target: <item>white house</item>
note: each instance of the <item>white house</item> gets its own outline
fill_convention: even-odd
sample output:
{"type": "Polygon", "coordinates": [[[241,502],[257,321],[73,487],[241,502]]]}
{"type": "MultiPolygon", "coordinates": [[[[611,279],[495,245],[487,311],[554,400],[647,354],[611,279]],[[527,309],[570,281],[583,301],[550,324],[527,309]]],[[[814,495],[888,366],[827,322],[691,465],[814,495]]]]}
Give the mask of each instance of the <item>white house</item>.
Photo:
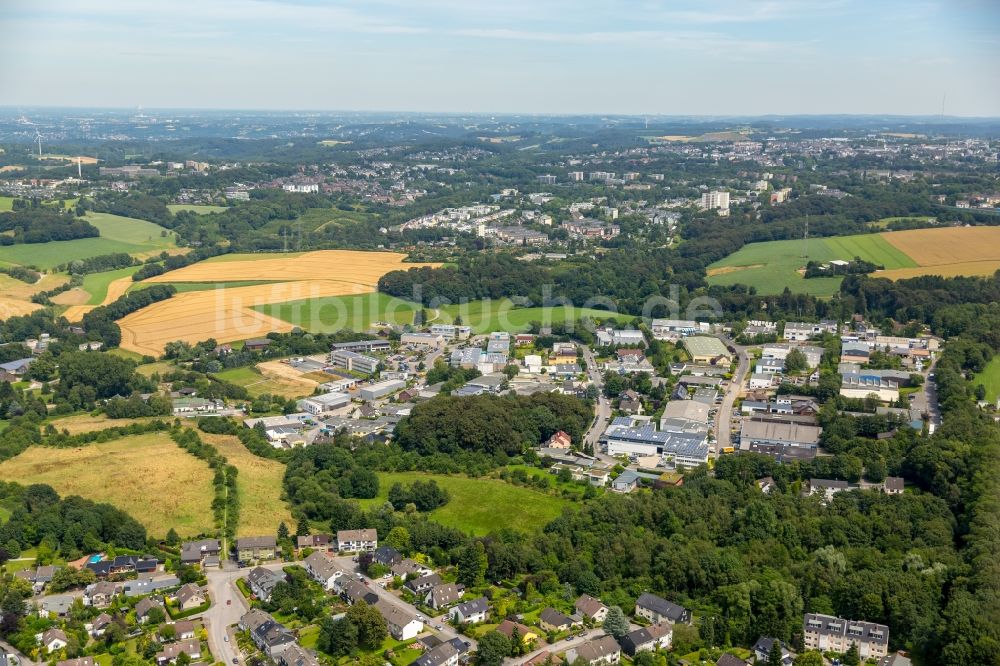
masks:
{"type": "Polygon", "coordinates": [[[301,411],[314,415],[321,415],[336,410],[349,404],[351,399],[348,393],[340,392],[331,392],[318,396],[314,396],[300,400],[296,403],[296,407],[301,411]]]}

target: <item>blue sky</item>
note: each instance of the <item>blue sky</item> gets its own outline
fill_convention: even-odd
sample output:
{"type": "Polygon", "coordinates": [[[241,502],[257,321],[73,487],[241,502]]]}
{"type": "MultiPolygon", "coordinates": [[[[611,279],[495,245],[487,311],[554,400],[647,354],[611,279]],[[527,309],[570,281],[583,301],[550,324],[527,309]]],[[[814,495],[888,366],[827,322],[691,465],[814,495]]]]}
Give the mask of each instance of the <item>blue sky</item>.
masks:
{"type": "Polygon", "coordinates": [[[231,108],[702,115],[824,113],[937,114],[946,95],[946,114],[1000,116],[1000,0],[692,0],[688,1],[542,0],[1,0],[0,9],[0,105],[231,108]]]}

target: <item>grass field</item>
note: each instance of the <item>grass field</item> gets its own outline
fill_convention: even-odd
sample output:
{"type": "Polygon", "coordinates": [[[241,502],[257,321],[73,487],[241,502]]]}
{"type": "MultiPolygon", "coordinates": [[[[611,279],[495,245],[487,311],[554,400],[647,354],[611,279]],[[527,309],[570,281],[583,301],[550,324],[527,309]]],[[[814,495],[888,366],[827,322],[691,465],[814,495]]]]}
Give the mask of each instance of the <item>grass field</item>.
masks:
{"type": "Polygon", "coordinates": [[[13,207],[13,197],[5,196],[0,196],[0,212],[11,211],[13,207]]]}
{"type": "Polygon", "coordinates": [[[143,417],[125,420],[119,419],[109,419],[105,414],[93,415],[89,414],[79,414],[55,419],[49,422],[59,431],[66,430],[72,435],[106,429],[112,427],[126,425],[133,423],[144,423],[158,419],[167,421],[168,417],[143,417]]]}
{"type": "Polygon", "coordinates": [[[292,529],[294,525],[288,506],[282,499],[282,484],[285,468],[282,463],[261,458],[250,453],[235,436],[200,433],[203,440],[215,446],[239,472],[237,478],[240,501],[240,518],[237,536],[244,536],[276,533],[279,524],[283,521],[292,529]]]}
{"type": "Polygon", "coordinates": [[[100,237],[30,244],[20,244],[0,247],[0,261],[33,266],[46,270],[71,261],[106,254],[121,252],[142,256],[176,247],[172,235],[162,237],[163,228],[148,221],[102,213],[88,212],[85,219],[99,229],[100,237]]]}
{"type": "Polygon", "coordinates": [[[0,478],[16,479],[25,484],[42,483],[50,485],[62,496],[77,495],[96,501],[115,505],[146,526],[152,536],[163,537],[171,526],[182,536],[192,536],[213,530],[211,504],[213,495],[211,470],[205,463],[182,450],[165,433],[153,433],[74,448],[59,449],[34,446],[19,455],[0,464],[0,478]]]}
{"type": "Polygon", "coordinates": [[[986,388],[986,400],[995,404],[1000,395],[1000,354],[991,359],[982,372],[975,375],[971,382],[973,386],[981,384],[986,388]]]}
{"type": "Polygon", "coordinates": [[[368,330],[375,321],[383,321],[403,325],[413,323],[414,312],[421,306],[414,303],[400,299],[378,292],[366,294],[310,299],[259,306],[255,309],[265,314],[314,332],[330,332],[342,329],[361,331],[368,330]]]}
{"type": "Polygon", "coordinates": [[[183,204],[168,204],[167,208],[173,213],[185,211],[193,212],[199,214],[206,214],[218,212],[223,212],[229,208],[225,206],[209,205],[183,204]]]}
{"type": "MultiPolygon", "coordinates": [[[[271,284],[277,282],[272,280],[261,280],[257,281],[210,282],[185,282],[169,283],[173,285],[178,293],[196,291],[203,291],[219,289],[226,289],[249,286],[254,286],[264,284],[271,284]]],[[[134,291],[150,287],[154,283],[146,282],[138,282],[131,285],[128,291],[134,291]]]]}
{"type": "MultiPolygon", "coordinates": [[[[121,269],[90,274],[84,277],[83,283],[80,289],[86,296],[86,300],[81,304],[71,305],[63,314],[68,321],[75,322],[81,320],[84,315],[98,305],[106,305],[112,303],[124,294],[133,283],[131,276],[139,267],[128,267],[121,269]]],[[[65,293],[77,292],[76,288],[65,293]]]]}
{"type": "MultiPolygon", "coordinates": [[[[415,310],[420,308],[419,304],[380,293],[301,300],[255,307],[257,311],[314,332],[330,332],[343,329],[366,331],[379,321],[403,325],[412,323],[415,310]]],[[[464,304],[446,306],[439,309],[436,319],[434,309],[428,309],[431,322],[450,323],[458,316],[477,333],[499,330],[514,332],[526,330],[530,321],[539,321],[546,325],[558,322],[574,323],[582,316],[605,318],[617,316],[607,311],[563,306],[553,307],[515,308],[510,300],[503,299],[495,301],[474,301],[464,304]]],[[[622,319],[631,319],[631,316],[622,315],[622,319]]]]}
{"type": "Polygon", "coordinates": [[[760,294],[779,294],[787,287],[796,293],[807,293],[818,296],[831,296],[839,290],[841,277],[805,279],[800,271],[810,259],[822,262],[838,259],[850,260],[857,256],[892,269],[917,266],[913,260],[878,233],[853,236],[809,239],[805,244],[800,240],[775,241],[749,244],[725,258],[708,267],[708,284],[730,285],[739,283],[755,286],[760,294]]]}
{"type": "Polygon", "coordinates": [[[379,472],[380,487],[378,497],[360,502],[366,508],[377,507],[386,501],[390,487],[397,482],[408,484],[414,481],[433,479],[450,493],[450,501],[444,506],[429,513],[430,517],[445,525],[478,535],[506,528],[528,531],[543,526],[561,514],[563,508],[570,504],[567,500],[494,479],[479,479],[460,476],[437,475],[419,472],[399,472],[393,473],[379,472]]]}
{"type": "Polygon", "coordinates": [[[280,395],[289,398],[304,397],[312,394],[318,383],[301,377],[283,373],[273,365],[281,365],[279,361],[260,364],[261,368],[253,367],[243,367],[227,369],[213,375],[220,379],[246,388],[250,394],[254,397],[264,394],[280,395]]]}

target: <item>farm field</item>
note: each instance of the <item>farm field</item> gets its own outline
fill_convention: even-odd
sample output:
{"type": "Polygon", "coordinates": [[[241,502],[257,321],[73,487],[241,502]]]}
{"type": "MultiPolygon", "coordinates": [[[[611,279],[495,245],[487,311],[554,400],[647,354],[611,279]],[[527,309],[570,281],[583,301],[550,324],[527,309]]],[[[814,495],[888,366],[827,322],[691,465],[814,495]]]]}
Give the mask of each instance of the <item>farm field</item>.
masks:
{"type": "Polygon", "coordinates": [[[99,305],[106,305],[113,302],[125,293],[132,284],[131,275],[138,270],[138,267],[129,267],[121,269],[89,274],[84,277],[82,286],[59,295],[61,296],[77,292],[81,293],[87,298],[80,303],[72,304],[63,314],[68,320],[73,322],[81,320],[83,315],[99,305]]]}
{"type": "MultiPolygon", "coordinates": [[[[203,291],[221,289],[228,289],[232,288],[265,284],[270,284],[281,281],[265,280],[258,281],[207,282],[184,282],[170,283],[178,292],[203,291]]],[[[135,291],[150,287],[154,283],[148,282],[133,282],[127,291],[135,291]]]]}
{"type": "Polygon", "coordinates": [[[1000,395],[1000,356],[994,356],[984,368],[982,372],[978,373],[971,381],[973,387],[982,383],[986,390],[986,400],[995,404],[1000,395]]]}
{"type": "Polygon", "coordinates": [[[104,254],[122,252],[143,258],[164,250],[172,250],[176,248],[171,234],[164,238],[161,234],[165,229],[155,224],[142,220],[103,213],[88,212],[85,219],[99,229],[101,237],[31,244],[20,244],[0,247],[0,261],[35,267],[46,270],[77,259],[83,259],[104,254]]]}
{"type": "Polygon", "coordinates": [[[331,332],[342,329],[365,331],[371,328],[374,322],[381,321],[403,325],[412,324],[415,311],[420,308],[418,304],[377,292],[372,292],[367,294],[342,296],[277,303],[254,308],[260,312],[313,332],[331,332]]]}
{"type": "Polygon", "coordinates": [[[463,323],[472,327],[475,334],[497,330],[515,332],[527,330],[530,321],[539,321],[546,325],[559,322],[574,323],[581,317],[620,319],[626,321],[635,318],[630,315],[620,315],[604,310],[571,306],[515,308],[510,300],[504,299],[493,301],[473,301],[463,304],[445,306],[441,309],[443,322],[450,323],[456,316],[460,316],[463,323]]]}
{"type": "Polygon", "coordinates": [[[559,516],[564,508],[571,504],[567,500],[495,479],[431,474],[419,472],[378,472],[380,484],[378,498],[359,501],[365,509],[376,508],[387,500],[389,489],[396,482],[409,484],[417,480],[434,480],[451,494],[450,501],[445,505],[429,513],[429,517],[443,524],[477,535],[506,528],[528,531],[542,526],[559,516]]]}
{"type": "Polygon", "coordinates": [[[4,274],[0,274],[0,320],[13,316],[28,314],[43,307],[31,302],[30,297],[37,293],[60,286],[68,281],[68,277],[61,274],[51,274],[43,275],[39,281],[33,284],[26,283],[4,274]]]}
{"type": "Polygon", "coordinates": [[[899,267],[895,270],[888,270],[878,276],[893,279],[901,279],[925,275],[940,275],[946,277],[962,275],[991,275],[1000,268],[1000,227],[986,226],[971,227],[918,229],[882,234],[891,244],[914,260],[915,268],[899,267]]]}
{"type": "Polygon", "coordinates": [[[291,528],[294,524],[289,508],[282,498],[282,484],[286,466],[279,462],[258,457],[250,453],[235,436],[204,433],[199,433],[204,441],[215,446],[238,471],[237,481],[240,501],[240,516],[237,536],[243,536],[276,533],[279,524],[283,521],[291,528]]]}
{"type": "Polygon", "coordinates": [[[41,308],[43,306],[25,300],[10,298],[6,296],[0,296],[0,321],[10,317],[21,316],[29,314],[41,308]]]}
{"type": "Polygon", "coordinates": [[[290,367],[277,361],[262,363],[255,367],[242,367],[229,369],[213,374],[218,378],[243,387],[254,397],[264,394],[280,395],[290,398],[301,397],[311,395],[319,383],[306,378],[290,367]]]}
{"type": "Polygon", "coordinates": [[[817,296],[831,296],[839,290],[841,277],[805,279],[799,271],[803,269],[808,260],[825,261],[836,259],[850,260],[857,256],[892,269],[916,266],[916,262],[885,238],[886,234],[866,234],[843,237],[813,238],[804,243],[800,240],[789,240],[750,244],[708,267],[708,284],[730,285],[739,283],[755,286],[760,294],[779,294],[787,287],[797,293],[807,293],[817,296]]]}
{"type": "Polygon", "coordinates": [[[229,208],[225,206],[191,204],[168,204],[167,207],[171,213],[183,212],[184,211],[193,212],[199,214],[206,214],[218,212],[223,212],[229,208]]]}
{"type": "Polygon", "coordinates": [[[211,506],[213,495],[211,471],[207,464],[182,450],[165,433],[154,433],[72,448],[31,447],[19,455],[0,464],[0,478],[17,479],[24,484],[43,483],[52,486],[61,496],[78,495],[91,500],[115,505],[146,526],[152,536],[163,537],[171,526],[182,536],[192,536],[213,530],[211,506]]]}
{"type": "Polygon", "coordinates": [[[0,212],[11,211],[13,207],[13,197],[5,196],[0,196],[0,212]]]}
{"type": "Polygon", "coordinates": [[[88,413],[62,417],[49,421],[60,432],[65,429],[71,435],[102,430],[112,427],[126,425],[133,423],[145,423],[156,420],[169,420],[170,417],[142,417],[130,419],[109,419],[105,414],[93,415],[88,413]]]}
{"type": "Polygon", "coordinates": [[[159,355],[167,341],[182,340],[193,343],[212,337],[223,343],[260,336],[272,331],[287,332],[293,328],[293,324],[262,313],[261,307],[269,304],[374,292],[379,276],[403,265],[404,254],[329,250],[289,255],[238,255],[226,261],[201,262],[152,278],[148,282],[176,283],[187,282],[196,283],[246,281],[267,281],[279,276],[288,281],[236,287],[230,289],[186,292],[133,313],[120,321],[123,337],[122,347],[139,353],[159,355]]]}

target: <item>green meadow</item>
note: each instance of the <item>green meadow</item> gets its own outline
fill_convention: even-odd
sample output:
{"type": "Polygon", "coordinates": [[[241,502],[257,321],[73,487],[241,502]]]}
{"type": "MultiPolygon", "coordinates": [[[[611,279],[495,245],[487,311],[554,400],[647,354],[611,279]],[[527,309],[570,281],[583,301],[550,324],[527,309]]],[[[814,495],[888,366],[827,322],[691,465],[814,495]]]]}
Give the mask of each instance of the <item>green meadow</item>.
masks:
{"type": "Polygon", "coordinates": [[[30,244],[20,244],[0,247],[0,261],[36,267],[45,270],[76,260],[106,254],[117,253],[142,254],[176,247],[171,233],[163,237],[164,228],[147,221],[104,213],[87,212],[86,219],[100,231],[100,237],[30,244]]]}
{"type": "Polygon", "coordinates": [[[183,212],[183,211],[192,212],[201,215],[226,211],[228,207],[224,206],[210,205],[186,204],[168,204],[167,207],[172,213],[183,212]]]}
{"type": "Polygon", "coordinates": [[[755,287],[760,294],[780,294],[786,287],[796,293],[806,293],[823,297],[831,296],[839,290],[842,277],[805,279],[800,271],[809,260],[824,262],[839,259],[850,261],[856,257],[882,265],[887,269],[915,267],[916,263],[877,233],[841,237],[811,238],[804,242],[800,240],[787,240],[748,244],[736,252],[709,266],[708,283],[714,285],[744,284],[755,287]]]}
{"type": "Polygon", "coordinates": [[[429,517],[443,524],[478,536],[506,528],[528,531],[541,527],[560,515],[563,509],[571,504],[569,500],[495,479],[432,474],[420,472],[379,472],[379,494],[375,499],[359,501],[365,509],[375,508],[387,501],[389,489],[395,483],[411,484],[415,481],[434,480],[450,494],[450,501],[443,506],[428,513],[429,517]]]}

